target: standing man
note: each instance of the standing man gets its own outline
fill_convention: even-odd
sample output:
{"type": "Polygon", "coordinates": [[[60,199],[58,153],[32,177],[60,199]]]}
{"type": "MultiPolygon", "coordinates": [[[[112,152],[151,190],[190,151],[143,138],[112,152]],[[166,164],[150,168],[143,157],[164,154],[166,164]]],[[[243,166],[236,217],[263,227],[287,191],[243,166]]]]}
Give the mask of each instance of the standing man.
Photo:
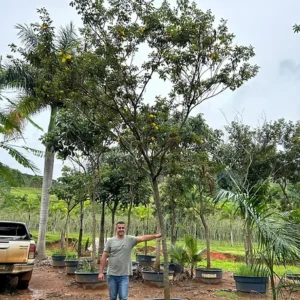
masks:
{"type": "Polygon", "coordinates": [[[103,269],[105,268],[107,259],[108,257],[108,263],[107,276],[108,280],[109,296],[110,300],[116,300],[118,295],[120,300],[127,300],[128,296],[129,282],[129,275],[132,275],[132,266],[131,255],[132,249],[136,244],[141,242],[148,241],[162,237],[161,233],[150,235],[145,235],[136,237],[134,236],[126,236],[125,233],[126,230],[124,222],[121,221],[116,223],[116,236],[109,239],[106,244],[100,262],[100,266],[98,278],[100,280],[104,279],[103,269]]]}

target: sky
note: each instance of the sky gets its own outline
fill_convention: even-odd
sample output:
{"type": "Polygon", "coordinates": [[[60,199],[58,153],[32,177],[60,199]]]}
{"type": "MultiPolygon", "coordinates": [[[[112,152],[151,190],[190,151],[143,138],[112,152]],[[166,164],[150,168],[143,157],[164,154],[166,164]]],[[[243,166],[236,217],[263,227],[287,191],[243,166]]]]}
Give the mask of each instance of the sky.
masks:
{"type": "MultiPolygon", "coordinates": [[[[236,36],[235,42],[240,45],[251,45],[255,47],[256,56],[252,59],[252,63],[258,64],[260,68],[259,74],[234,92],[229,91],[205,102],[197,108],[196,113],[203,113],[210,127],[222,129],[224,125],[233,120],[238,116],[242,118],[243,122],[252,126],[257,126],[265,120],[270,121],[282,118],[298,122],[300,114],[300,102],[298,98],[300,91],[300,59],[298,54],[300,49],[300,34],[293,33],[293,25],[300,22],[300,0],[253,0],[249,1],[235,0],[195,0],[199,7],[203,10],[211,9],[217,21],[222,18],[227,19],[229,28],[236,36]]],[[[11,0],[1,2],[0,19],[0,56],[5,57],[9,52],[8,44],[13,43],[18,44],[17,32],[14,27],[16,24],[33,23],[38,21],[37,8],[45,7],[49,12],[55,27],[63,26],[72,21],[80,28],[81,21],[74,8],[69,7],[69,0],[11,0]]],[[[28,125],[24,133],[24,140],[20,141],[19,146],[25,143],[30,147],[43,150],[43,146],[39,140],[42,132],[28,125]]],[[[25,173],[33,173],[21,166],[2,150],[0,150],[0,161],[25,173]]],[[[49,111],[45,111],[38,115],[34,116],[33,120],[46,130],[48,125],[49,117],[49,111]]],[[[37,166],[43,172],[43,159],[26,154],[37,166]]],[[[54,170],[54,178],[59,177],[63,162],[56,160],[54,170]]],[[[159,93],[164,91],[164,86],[156,86],[155,90],[159,93]]],[[[10,98],[15,94],[5,94],[10,98]]]]}

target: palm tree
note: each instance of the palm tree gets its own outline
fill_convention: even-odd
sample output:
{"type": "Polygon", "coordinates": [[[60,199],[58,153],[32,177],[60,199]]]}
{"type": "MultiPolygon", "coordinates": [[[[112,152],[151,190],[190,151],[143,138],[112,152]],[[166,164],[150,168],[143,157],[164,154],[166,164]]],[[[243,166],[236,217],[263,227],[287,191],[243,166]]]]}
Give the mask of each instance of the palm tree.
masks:
{"type": "MultiPolygon", "coordinates": [[[[50,108],[50,121],[48,127],[48,132],[52,130],[55,126],[56,116],[59,109],[63,106],[65,86],[57,79],[57,75],[66,69],[70,69],[74,46],[78,39],[72,23],[65,27],[60,29],[56,35],[52,26],[52,22],[46,9],[42,8],[37,11],[40,14],[41,24],[19,25],[15,26],[19,31],[18,35],[24,47],[25,48],[17,48],[16,45],[11,45],[12,52],[18,52],[22,59],[11,56],[9,62],[2,67],[4,71],[0,76],[0,83],[7,88],[16,88],[19,92],[19,100],[16,108],[13,108],[11,115],[17,123],[21,123],[25,117],[38,113],[46,108],[50,108]]],[[[48,216],[49,198],[49,190],[52,183],[54,160],[55,154],[50,148],[46,146],[44,158],[44,166],[39,229],[37,249],[38,253],[38,259],[42,259],[46,257],[45,238],[48,216]]]]}
{"type": "Polygon", "coordinates": [[[247,233],[252,235],[252,230],[255,226],[257,232],[258,244],[254,261],[254,250],[252,254],[253,259],[248,262],[248,264],[258,270],[265,268],[267,268],[269,272],[271,284],[273,300],[277,300],[277,293],[275,277],[279,277],[274,270],[274,266],[279,265],[284,265],[293,264],[300,260],[300,225],[299,221],[294,219],[290,212],[281,213],[274,210],[263,203],[259,204],[253,198],[240,193],[221,190],[220,191],[216,198],[216,201],[225,200],[232,201],[245,211],[243,213],[244,217],[245,227],[249,226],[251,230],[247,233]]]}
{"type": "MultiPolygon", "coordinates": [[[[0,148],[8,152],[9,155],[13,157],[16,161],[26,168],[30,168],[32,171],[37,172],[38,170],[34,164],[30,161],[20,152],[18,148],[23,149],[27,151],[33,151],[38,154],[38,151],[25,146],[16,146],[12,144],[17,139],[20,137],[21,130],[17,125],[13,123],[3,111],[0,111],[0,136],[3,137],[0,141],[0,148]]],[[[10,184],[14,182],[14,178],[10,171],[9,167],[0,162],[0,197],[6,198],[7,194],[10,184]]],[[[1,95],[0,96],[0,100],[2,100],[1,95]]]]}

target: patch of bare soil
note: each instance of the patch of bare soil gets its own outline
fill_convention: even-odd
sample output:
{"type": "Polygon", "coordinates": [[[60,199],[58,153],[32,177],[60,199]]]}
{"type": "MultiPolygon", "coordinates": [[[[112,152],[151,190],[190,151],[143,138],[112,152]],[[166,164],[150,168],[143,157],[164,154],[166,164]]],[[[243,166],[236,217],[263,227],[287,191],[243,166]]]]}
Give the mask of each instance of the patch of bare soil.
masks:
{"type": "MultiPolygon", "coordinates": [[[[94,289],[84,288],[76,283],[73,275],[67,275],[64,269],[52,268],[50,261],[44,261],[35,267],[29,289],[22,291],[15,295],[0,295],[0,300],[42,300],[47,299],[58,300],[62,299],[79,300],[84,299],[88,300],[93,299],[108,299],[108,292],[106,283],[103,283],[102,287],[94,289]]],[[[232,273],[224,273],[221,284],[210,285],[201,283],[194,279],[187,279],[183,281],[170,281],[171,297],[189,300],[199,299],[203,300],[222,299],[243,299],[247,300],[254,299],[271,299],[270,293],[266,295],[244,294],[246,295],[237,294],[235,290],[235,284],[232,273]]],[[[142,300],[152,298],[163,298],[164,293],[163,288],[148,285],[141,280],[131,279],[130,283],[129,300],[142,300]]],[[[300,292],[298,292],[280,299],[286,299],[293,300],[300,299],[300,292]]]]}

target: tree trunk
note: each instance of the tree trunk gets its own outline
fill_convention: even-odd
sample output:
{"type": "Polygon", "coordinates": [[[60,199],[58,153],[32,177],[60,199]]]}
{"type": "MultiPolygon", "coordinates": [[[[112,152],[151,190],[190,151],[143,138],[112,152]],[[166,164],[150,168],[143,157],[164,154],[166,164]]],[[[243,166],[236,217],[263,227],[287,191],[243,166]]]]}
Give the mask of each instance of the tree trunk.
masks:
{"type": "Polygon", "coordinates": [[[66,217],[65,230],[65,252],[67,253],[69,245],[69,228],[70,212],[69,208],[68,206],[67,219],[66,217]]]}
{"type": "Polygon", "coordinates": [[[61,230],[60,241],[60,248],[62,253],[65,253],[65,229],[64,226],[61,230]]]}
{"type": "Polygon", "coordinates": [[[287,210],[291,210],[289,198],[287,194],[286,187],[287,187],[287,183],[285,179],[282,181],[279,180],[279,185],[282,191],[283,195],[283,200],[281,206],[282,206],[282,210],[287,211],[287,210]]]}
{"type": "Polygon", "coordinates": [[[99,245],[98,253],[100,256],[103,252],[104,248],[105,230],[104,232],[105,218],[105,202],[103,199],[102,204],[101,217],[100,224],[100,228],[99,245]]]}
{"type": "Polygon", "coordinates": [[[93,183],[93,191],[89,194],[91,195],[90,200],[91,198],[92,214],[92,262],[95,263],[96,257],[96,247],[95,243],[96,233],[96,209],[95,192],[95,186],[93,183]]]}
{"type": "MultiPolygon", "coordinates": [[[[46,251],[46,236],[48,216],[49,204],[50,195],[49,194],[49,190],[52,184],[53,172],[55,153],[50,151],[47,147],[45,151],[44,166],[43,181],[42,188],[41,205],[40,210],[39,229],[37,247],[37,253],[38,251],[37,259],[40,260],[47,258],[46,251]]],[[[52,106],[51,107],[50,120],[48,128],[48,133],[55,128],[55,124],[56,116],[58,111],[58,107],[52,106]]]]}
{"type": "MultiPolygon", "coordinates": [[[[144,234],[149,234],[149,216],[150,218],[149,212],[150,208],[150,204],[148,204],[147,216],[146,223],[146,229],[144,225],[145,231],[144,229],[144,234]]],[[[147,241],[145,241],[145,247],[144,254],[147,255],[147,241]]]]}
{"type": "Polygon", "coordinates": [[[254,261],[253,254],[252,235],[251,227],[249,218],[247,210],[246,210],[245,229],[244,246],[245,244],[245,256],[246,264],[249,265],[253,265],[254,261]]]}
{"type": "Polygon", "coordinates": [[[234,245],[233,229],[233,226],[231,220],[230,222],[230,235],[231,247],[235,246],[234,245]]]}
{"type": "Polygon", "coordinates": [[[77,250],[78,258],[80,258],[82,253],[82,245],[83,231],[83,227],[84,211],[84,203],[82,200],[80,203],[80,224],[78,240],[78,246],[77,250]]]}
{"type": "Polygon", "coordinates": [[[112,209],[111,210],[112,217],[111,222],[111,237],[113,237],[115,232],[115,218],[116,212],[118,205],[119,201],[117,198],[115,202],[114,200],[114,204],[112,209]]]}
{"type": "Polygon", "coordinates": [[[172,218],[171,219],[171,244],[174,245],[176,244],[176,237],[175,233],[176,223],[176,217],[175,204],[173,198],[172,197],[171,201],[172,218]]]}
{"type": "Polygon", "coordinates": [[[170,300],[170,291],[169,280],[169,276],[168,269],[169,271],[168,262],[168,252],[166,238],[164,223],[164,221],[162,211],[161,203],[158,186],[157,178],[155,177],[156,178],[151,178],[151,183],[153,191],[153,195],[157,211],[157,216],[159,225],[161,230],[162,236],[163,255],[164,259],[164,299],[166,300],[170,300]]]}
{"type": "Polygon", "coordinates": [[[134,188],[133,183],[131,183],[130,188],[130,204],[128,209],[127,226],[126,234],[128,235],[129,233],[131,222],[131,213],[133,205],[134,199],[134,188]]]}
{"type": "Polygon", "coordinates": [[[205,219],[204,212],[204,207],[202,191],[200,191],[200,218],[204,228],[204,231],[206,243],[206,255],[207,269],[210,269],[211,267],[210,249],[210,239],[209,228],[207,223],[205,219]]]}

